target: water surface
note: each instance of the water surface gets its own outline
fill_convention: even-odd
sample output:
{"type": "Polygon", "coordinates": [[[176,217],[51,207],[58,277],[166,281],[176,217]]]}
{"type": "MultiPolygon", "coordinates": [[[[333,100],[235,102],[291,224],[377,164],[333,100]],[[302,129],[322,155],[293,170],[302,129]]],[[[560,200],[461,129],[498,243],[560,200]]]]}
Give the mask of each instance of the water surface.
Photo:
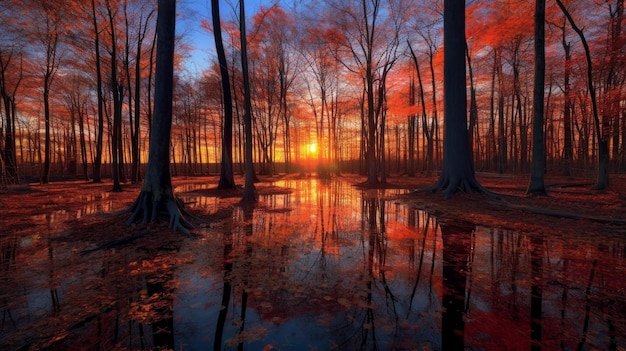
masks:
{"type": "MultiPolygon", "coordinates": [[[[261,197],[257,208],[230,207],[229,220],[198,230],[199,239],[183,239],[176,245],[166,244],[156,256],[137,261],[125,246],[82,255],[69,240],[53,239],[67,229],[65,221],[115,207],[107,196],[77,213],[59,211],[35,218],[32,232],[1,236],[2,258],[0,276],[0,348],[34,345],[42,349],[149,349],[155,346],[182,350],[233,349],[262,350],[269,345],[281,350],[396,350],[487,349],[527,350],[533,348],[573,350],[626,349],[626,300],[623,274],[626,263],[626,240],[614,237],[591,238],[580,232],[563,237],[549,233],[523,233],[466,223],[444,223],[425,212],[411,208],[396,199],[401,190],[362,190],[340,180],[303,179],[277,182],[273,185],[288,188],[292,191],[261,197]],[[71,316],[80,322],[63,324],[71,316]],[[32,329],[41,329],[36,338],[32,329]]],[[[176,191],[185,201],[210,213],[224,207],[223,199],[199,196],[198,188],[187,186],[176,191]]]]}

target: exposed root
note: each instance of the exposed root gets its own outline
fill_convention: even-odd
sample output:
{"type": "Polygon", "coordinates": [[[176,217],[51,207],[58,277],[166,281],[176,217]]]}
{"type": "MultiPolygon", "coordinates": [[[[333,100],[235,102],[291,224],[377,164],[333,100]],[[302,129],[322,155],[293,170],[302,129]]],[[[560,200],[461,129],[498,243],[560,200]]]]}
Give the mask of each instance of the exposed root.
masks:
{"type": "Polygon", "coordinates": [[[164,196],[158,200],[154,200],[151,192],[142,191],[136,200],[126,212],[132,214],[127,220],[127,224],[140,223],[144,225],[150,223],[157,223],[160,216],[167,216],[169,219],[169,228],[175,231],[179,230],[185,234],[192,237],[188,229],[193,229],[193,225],[185,219],[186,215],[193,217],[185,211],[181,202],[172,196],[164,196]]]}
{"type": "Polygon", "coordinates": [[[442,175],[434,185],[424,188],[414,190],[414,192],[437,192],[441,191],[444,192],[444,199],[448,199],[455,193],[459,191],[465,193],[481,193],[495,199],[500,199],[499,195],[485,188],[473,177],[451,177],[442,175]]]}

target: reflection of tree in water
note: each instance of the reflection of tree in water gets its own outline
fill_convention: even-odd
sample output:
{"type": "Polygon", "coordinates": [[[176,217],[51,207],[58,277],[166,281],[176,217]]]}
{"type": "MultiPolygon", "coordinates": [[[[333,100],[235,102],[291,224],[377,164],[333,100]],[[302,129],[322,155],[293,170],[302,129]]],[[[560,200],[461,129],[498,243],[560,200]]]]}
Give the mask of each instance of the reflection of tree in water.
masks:
{"type": "Polygon", "coordinates": [[[0,311],[2,311],[2,319],[0,323],[0,333],[5,332],[5,327],[10,328],[15,328],[17,325],[13,317],[11,310],[11,305],[16,302],[9,299],[15,299],[15,297],[11,297],[10,291],[15,288],[14,281],[11,285],[10,278],[10,274],[15,271],[17,260],[18,239],[17,235],[5,235],[0,237],[0,295],[2,298],[0,301],[0,311]]]}
{"type": "Polygon", "coordinates": [[[531,246],[530,250],[531,262],[531,324],[531,350],[541,350],[542,334],[542,304],[543,292],[542,288],[543,274],[543,258],[544,260],[543,249],[544,239],[542,235],[535,235],[531,237],[531,246]]]}
{"type": "MultiPolygon", "coordinates": [[[[256,209],[253,216],[245,216],[241,210],[235,210],[231,255],[234,259],[231,274],[226,264],[221,274],[232,293],[222,290],[222,309],[216,319],[224,321],[222,345],[255,347],[267,340],[284,340],[285,344],[315,340],[319,348],[359,349],[454,348],[473,347],[489,349],[503,345],[528,349],[537,344],[547,349],[568,337],[564,349],[575,349],[581,339],[584,346],[597,345],[598,311],[606,314],[605,327],[620,321],[614,310],[621,308],[599,294],[598,281],[613,285],[613,280],[597,279],[603,270],[607,278],[607,268],[597,265],[593,285],[588,281],[594,267],[581,256],[598,254],[601,250],[593,246],[575,246],[559,249],[555,240],[545,236],[543,243],[530,236],[506,230],[445,223],[441,227],[435,218],[422,211],[407,208],[385,199],[382,192],[372,191],[362,197],[346,200],[331,182],[326,187],[317,185],[310,204],[295,193],[256,209]],[[298,339],[293,333],[294,324],[313,337],[298,339]],[[590,309],[588,327],[584,323],[586,305],[590,309]],[[547,321],[562,320],[560,329],[547,321]],[[563,317],[554,315],[557,309],[563,311],[563,317]],[[294,211],[276,211],[281,206],[294,211]]],[[[613,337],[612,345],[622,345],[618,335],[613,337]]],[[[228,249],[218,253],[222,261],[228,249]]],[[[606,251],[618,251],[614,246],[606,251]]]]}
{"type": "Polygon", "coordinates": [[[48,234],[47,240],[48,262],[48,286],[50,293],[52,310],[53,314],[59,313],[61,309],[58,293],[58,287],[59,285],[58,280],[55,276],[55,264],[54,249],[51,242],[52,240],[48,234]]]}
{"type": "MultiPolygon", "coordinates": [[[[250,280],[262,269],[255,260],[254,244],[251,237],[255,234],[254,209],[253,205],[243,204],[241,207],[234,207],[231,219],[224,227],[223,238],[224,245],[222,258],[223,268],[223,282],[221,302],[216,324],[213,346],[214,350],[220,350],[225,345],[237,345],[237,350],[243,350],[244,341],[249,340],[246,330],[246,317],[248,309],[248,298],[250,291],[256,287],[255,282],[250,280]],[[232,303],[233,307],[231,313],[232,323],[238,327],[231,337],[223,341],[229,315],[229,308],[232,303]],[[232,299],[232,294],[240,294],[240,299],[232,299]]],[[[232,329],[226,337],[231,336],[232,329]]]]}
{"type": "Polygon", "coordinates": [[[224,242],[223,257],[223,284],[221,302],[216,327],[213,350],[220,350],[222,346],[222,341],[228,310],[232,288],[230,277],[233,267],[233,263],[231,253],[233,250],[233,226],[232,220],[227,222],[227,224],[224,229],[222,236],[224,242]]]}
{"type": "MultiPolygon", "coordinates": [[[[418,257],[418,263],[416,269],[416,276],[414,284],[412,286],[408,307],[406,313],[406,318],[408,319],[411,312],[421,278],[426,254],[426,241],[430,231],[436,232],[433,236],[432,259],[430,263],[431,266],[430,273],[428,277],[428,292],[430,304],[435,302],[433,294],[433,279],[435,265],[436,249],[436,243],[437,237],[436,233],[438,226],[436,218],[432,217],[428,213],[416,210],[409,210],[408,215],[408,226],[415,228],[422,228],[422,239],[419,245],[420,251],[418,257]]],[[[416,244],[413,239],[410,247],[409,260],[409,264],[414,266],[416,254],[415,249],[416,244]]]]}
{"type": "Polygon", "coordinates": [[[443,350],[460,350],[464,349],[464,334],[465,328],[464,315],[466,308],[466,299],[467,273],[471,265],[470,254],[471,240],[471,236],[473,232],[473,226],[461,226],[454,224],[439,223],[441,231],[443,244],[442,256],[443,262],[443,267],[442,330],[441,337],[443,350]]]}

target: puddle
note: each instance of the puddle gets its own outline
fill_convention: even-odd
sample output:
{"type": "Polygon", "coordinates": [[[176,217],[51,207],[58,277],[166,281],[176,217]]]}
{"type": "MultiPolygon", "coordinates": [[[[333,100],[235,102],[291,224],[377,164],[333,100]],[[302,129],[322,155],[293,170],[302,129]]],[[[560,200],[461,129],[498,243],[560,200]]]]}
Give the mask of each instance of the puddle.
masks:
{"type": "MultiPolygon", "coordinates": [[[[529,235],[501,229],[467,224],[448,225],[420,210],[411,209],[393,199],[401,190],[360,190],[345,182],[310,179],[275,182],[275,186],[294,189],[290,193],[260,196],[262,206],[250,211],[236,206],[224,227],[202,229],[198,240],[183,239],[181,247],[151,260],[134,261],[126,250],[105,250],[83,257],[71,252],[71,248],[36,234],[40,251],[31,253],[23,240],[0,236],[0,348],[36,345],[40,348],[82,349],[86,344],[111,349],[139,349],[166,347],[177,350],[232,349],[261,350],[269,344],[280,350],[467,349],[624,349],[626,345],[626,284],[622,278],[626,263],[626,240],[616,239],[595,240],[579,235],[564,238],[546,233],[529,235]],[[60,330],[54,330],[55,320],[77,320],[60,330]],[[83,262],[79,269],[69,269],[71,262],[83,262]]],[[[45,227],[61,226],[62,221],[113,206],[106,196],[77,214],[60,212],[32,219],[45,227]]],[[[184,200],[209,212],[219,209],[220,199],[193,194],[194,187],[186,186],[184,200]]]]}

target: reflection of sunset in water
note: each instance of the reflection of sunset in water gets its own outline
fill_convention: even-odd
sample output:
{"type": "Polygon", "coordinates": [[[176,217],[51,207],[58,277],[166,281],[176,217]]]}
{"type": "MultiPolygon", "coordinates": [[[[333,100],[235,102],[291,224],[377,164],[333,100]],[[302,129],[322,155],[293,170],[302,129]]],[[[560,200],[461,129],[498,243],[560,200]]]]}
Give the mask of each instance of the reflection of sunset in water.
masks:
{"type": "MultiPolygon", "coordinates": [[[[231,256],[233,264],[225,281],[234,289],[228,301],[234,309],[228,316],[223,332],[224,340],[237,341],[243,337],[248,348],[261,348],[269,342],[281,349],[297,349],[304,345],[322,350],[338,347],[342,349],[444,348],[473,347],[490,349],[505,344],[509,349],[530,348],[531,343],[541,342],[547,349],[570,341],[556,337],[577,331],[559,323],[544,327],[544,332],[551,337],[541,341],[533,340],[529,331],[532,312],[530,291],[537,281],[529,278],[539,272],[530,265],[531,252],[536,252],[547,261],[556,262],[575,252],[545,250],[532,245],[530,236],[504,230],[472,226],[440,225],[434,217],[423,211],[408,208],[392,198],[400,191],[379,189],[361,190],[341,180],[281,180],[273,185],[294,190],[286,194],[261,196],[262,205],[247,215],[240,209],[234,209],[231,256]],[[228,325],[240,325],[244,290],[249,292],[245,295],[246,314],[245,325],[251,328],[251,335],[228,325]],[[456,336],[443,342],[443,334],[456,336]]],[[[551,293],[542,297],[545,317],[557,319],[563,307],[569,315],[584,313],[584,302],[570,291],[571,304],[563,305],[557,289],[550,285],[543,289],[551,293]]],[[[191,312],[182,304],[177,306],[185,341],[193,345],[203,345],[191,335],[211,333],[214,328],[202,329],[194,318],[185,318],[191,312]]],[[[179,292],[187,303],[207,303],[207,297],[183,286],[179,292]]],[[[181,271],[181,277],[197,283],[198,274],[191,267],[181,271]]],[[[609,331],[605,329],[590,344],[608,342],[609,331]]],[[[586,274],[581,272],[579,279],[569,276],[582,289],[587,283],[586,274]]],[[[546,284],[548,265],[544,265],[542,283],[546,284]]],[[[566,267],[556,265],[555,278],[566,267]]],[[[219,269],[208,275],[219,281],[219,269]]],[[[222,292],[219,284],[211,290],[217,295],[222,292]]],[[[552,248],[561,241],[545,242],[552,248]]],[[[217,262],[221,259],[218,253],[212,261],[217,262]]],[[[587,245],[587,250],[599,250],[587,245]]]]}
{"type": "Polygon", "coordinates": [[[188,207],[225,218],[196,228],[199,239],[176,237],[176,246],[149,232],[139,240],[153,241],[161,250],[140,261],[135,258],[136,246],[123,244],[86,252],[102,243],[97,238],[79,239],[73,236],[73,221],[107,210],[120,210],[112,195],[89,195],[79,212],[60,209],[32,216],[21,234],[0,236],[0,278],[12,284],[0,284],[0,307],[6,318],[0,333],[0,349],[6,340],[22,341],[25,331],[72,336],[58,342],[61,348],[100,344],[135,350],[166,345],[170,349],[208,350],[216,342],[220,349],[262,350],[268,343],[281,350],[376,349],[530,349],[533,344],[546,349],[619,349],[626,348],[626,299],[624,238],[608,237],[602,242],[573,234],[567,238],[539,233],[523,233],[456,222],[439,222],[434,215],[406,206],[397,197],[405,191],[390,189],[359,189],[338,177],[327,181],[313,178],[278,180],[272,195],[261,194],[259,204],[251,208],[236,205],[234,200],[205,195],[211,184],[181,185],[175,190],[188,207]],[[61,331],[53,321],[70,317],[77,321],[61,331]],[[166,338],[157,337],[157,331],[165,331],[166,338]]]}

